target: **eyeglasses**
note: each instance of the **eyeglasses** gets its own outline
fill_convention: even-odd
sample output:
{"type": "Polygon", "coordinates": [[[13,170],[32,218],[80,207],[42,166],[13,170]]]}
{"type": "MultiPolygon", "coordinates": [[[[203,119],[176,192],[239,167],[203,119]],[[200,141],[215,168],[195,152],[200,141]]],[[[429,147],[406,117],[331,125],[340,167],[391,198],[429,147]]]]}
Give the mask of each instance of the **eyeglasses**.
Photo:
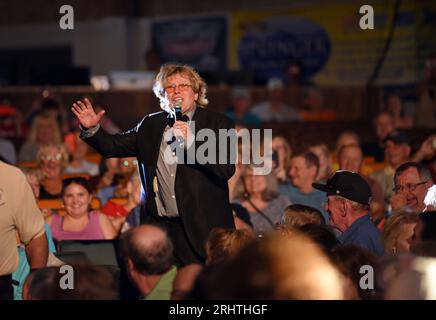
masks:
{"type": "Polygon", "coordinates": [[[190,84],[180,84],[178,85],[169,85],[165,87],[165,91],[169,94],[175,93],[176,89],[181,92],[185,92],[190,88],[193,86],[190,84]]]}
{"type": "Polygon", "coordinates": [[[420,185],[422,185],[428,182],[428,180],[425,181],[417,183],[409,183],[404,186],[399,186],[392,189],[395,193],[399,192],[408,191],[415,191],[416,188],[420,185]]]}
{"type": "Polygon", "coordinates": [[[62,159],[63,158],[61,153],[57,153],[55,156],[47,155],[43,155],[39,158],[43,161],[61,161],[62,159]]]}
{"type": "MultiPolygon", "coordinates": [[[[129,166],[130,161],[126,160],[125,160],[121,162],[122,165],[126,167],[129,166]]],[[[136,166],[138,162],[137,160],[132,160],[131,163],[133,166],[136,166]]]]}

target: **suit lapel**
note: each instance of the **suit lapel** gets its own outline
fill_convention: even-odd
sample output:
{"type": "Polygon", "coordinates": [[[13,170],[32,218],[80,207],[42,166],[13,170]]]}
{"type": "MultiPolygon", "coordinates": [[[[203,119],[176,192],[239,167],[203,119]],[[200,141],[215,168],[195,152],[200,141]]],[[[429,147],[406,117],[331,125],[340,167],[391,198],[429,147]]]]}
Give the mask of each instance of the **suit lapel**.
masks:
{"type": "Polygon", "coordinates": [[[154,172],[156,168],[159,154],[160,147],[163,136],[164,131],[167,124],[166,114],[163,112],[157,116],[154,123],[153,122],[152,127],[149,131],[150,137],[145,137],[149,144],[151,149],[146,148],[150,151],[151,158],[152,170],[154,172]]]}
{"type": "Polygon", "coordinates": [[[206,111],[201,107],[197,106],[196,110],[193,117],[193,121],[195,121],[195,134],[201,129],[205,127],[205,123],[206,117],[205,119],[206,113],[206,111]]]}

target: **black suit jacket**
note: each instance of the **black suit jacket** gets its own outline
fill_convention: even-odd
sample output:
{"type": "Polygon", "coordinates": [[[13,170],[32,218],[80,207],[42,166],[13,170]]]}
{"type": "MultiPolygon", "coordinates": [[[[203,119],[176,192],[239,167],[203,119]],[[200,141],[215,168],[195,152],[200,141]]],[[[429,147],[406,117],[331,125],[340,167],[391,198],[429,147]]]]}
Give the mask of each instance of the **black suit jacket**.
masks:
{"type": "MultiPolygon", "coordinates": [[[[228,186],[227,180],[234,174],[235,169],[234,162],[230,163],[230,159],[228,155],[226,164],[179,164],[177,166],[175,185],[175,194],[180,217],[189,239],[197,254],[205,258],[204,245],[212,227],[234,228],[232,211],[229,203],[228,186]]],[[[142,218],[149,214],[158,216],[153,187],[153,180],[156,175],[156,170],[161,140],[167,123],[167,117],[165,112],[158,112],[145,116],[135,128],[122,134],[110,135],[100,128],[94,136],[84,140],[105,157],[137,157],[138,167],[143,189],[142,218]]],[[[210,111],[201,107],[197,107],[192,120],[195,121],[195,133],[204,128],[212,129],[218,138],[218,129],[234,129],[234,123],[224,115],[210,111]]],[[[237,149],[229,142],[226,147],[237,149]]],[[[196,142],[196,149],[202,143],[196,142]]],[[[227,149],[227,155],[231,154],[227,149]]]]}

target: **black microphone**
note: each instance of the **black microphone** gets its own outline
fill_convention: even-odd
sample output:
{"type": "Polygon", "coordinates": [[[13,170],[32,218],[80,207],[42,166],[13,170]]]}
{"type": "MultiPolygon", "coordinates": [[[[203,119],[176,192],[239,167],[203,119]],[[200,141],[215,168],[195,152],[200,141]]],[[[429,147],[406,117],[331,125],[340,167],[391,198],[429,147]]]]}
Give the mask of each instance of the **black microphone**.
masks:
{"type": "Polygon", "coordinates": [[[186,115],[182,115],[182,113],[181,108],[177,107],[179,108],[175,108],[176,121],[188,122],[189,121],[189,117],[186,115]]]}
{"type": "Polygon", "coordinates": [[[182,109],[181,104],[182,106],[182,101],[181,99],[177,99],[174,103],[174,109],[176,121],[181,121],[182,119],[182,109]]]}

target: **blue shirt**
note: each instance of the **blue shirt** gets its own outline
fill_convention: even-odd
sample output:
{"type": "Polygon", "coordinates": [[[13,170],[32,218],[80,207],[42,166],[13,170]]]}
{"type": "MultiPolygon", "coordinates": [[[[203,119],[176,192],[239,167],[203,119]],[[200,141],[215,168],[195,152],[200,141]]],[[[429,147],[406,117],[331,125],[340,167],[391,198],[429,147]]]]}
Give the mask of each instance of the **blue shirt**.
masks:
{"type": "Polygon", "coordinates": [[[326,193],[320,191],[315,189],[309,193],[304,193],[294,186],[289,182],[280,185],[279,190],[280,194],[287,196],[291,200],[292,204],[300,204],[309,206],[318,209],[322,214],[327,225],[329,221],[329,217],[328,213],[324,211],[324,205],[327,201],[326,193]]]}
{"type": "MultiPolygon", "coordinates": [[[[18,247],[19,259],[19,265],[16,271],[12,274],[12,278],[18,282],[18,284],[13,286],[14,292],[14,300],[22,300],[22,294],[24,282],[26,279],[30,271],[30,267],[27,259],[26,252],[24,247],[18,247]]],[[[56,253],[55,245],[52,239],[51,232],[49,225],[46,223],[44,224],[46,236],[48,241],[48,252],[56,253]]]]}
{"type": "Polygon", "coordinates": [[[102,188],[97,192],[96,197],[100,199],[100,202],[102,206],[107,203],[110,199],[115,197],[116,186],[108,186],[103,188],[102,188]]]}
{"type": "Polygon", "coordinates": [[[384,249],[381,240],[379,230],[375,227],[373,222],[371,219],[369,214],[359,218],[352,223],[350,227],[341,234],[338,239],[341,244],[351,244],[359,246],[364,248],[380,256],[384,255],[384,249]]]}

